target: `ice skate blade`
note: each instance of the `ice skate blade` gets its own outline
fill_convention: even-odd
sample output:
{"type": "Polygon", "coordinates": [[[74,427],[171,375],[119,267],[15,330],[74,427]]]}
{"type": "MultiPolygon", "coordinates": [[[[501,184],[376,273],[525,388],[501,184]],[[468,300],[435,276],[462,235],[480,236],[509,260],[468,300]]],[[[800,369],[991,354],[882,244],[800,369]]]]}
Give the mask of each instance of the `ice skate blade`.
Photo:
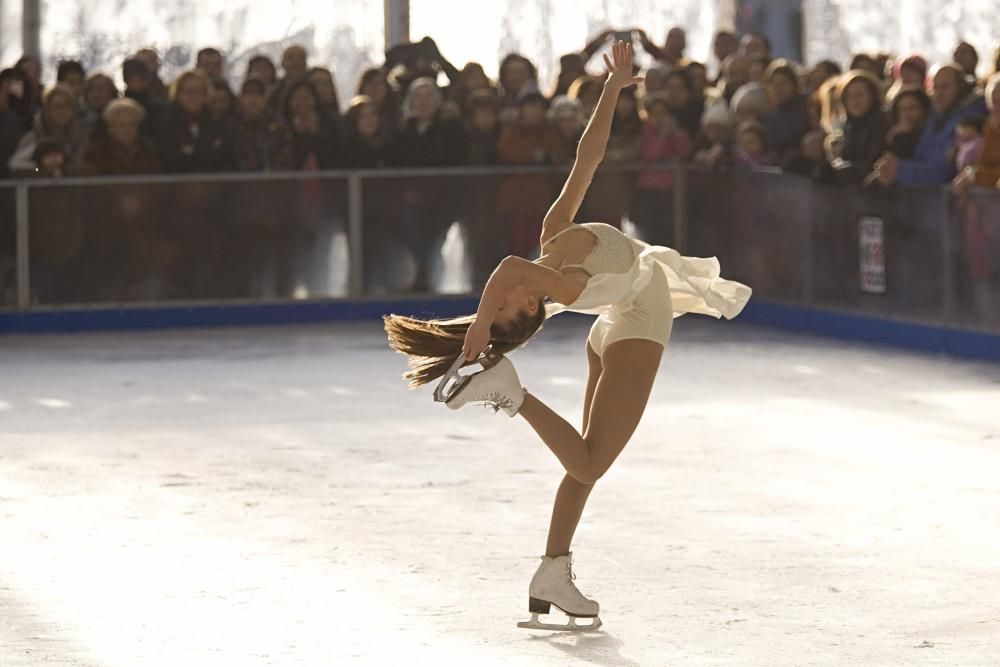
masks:
{"type": "MultiPolygon", "coordinates": [[[[471,374],[464,376],[460,374],[460,370],[466,361],[464,355],[459,355],[439,382],[434,392],[433,397],[436,402],[447,402],[454,398],[469,381],[471,374]]],[[[477,361],[485,368],[489,368],[500,359],[489,356],[493,346],[488,346],[481,357],[477,361]]]]}
{"type": "Polygon", "coordinates": [[[593,622],[583,625],[577,624],[577,617],[570,616],[568,622],[564,624],[556,624],[539,622],[537,613],[532,613],[532,618],[528,621],[518,622],[517,627],[521,628],[547,630],[580,632],[595,631],[602,626],[602,622],[598,616],[593,617],[593,622]]]}

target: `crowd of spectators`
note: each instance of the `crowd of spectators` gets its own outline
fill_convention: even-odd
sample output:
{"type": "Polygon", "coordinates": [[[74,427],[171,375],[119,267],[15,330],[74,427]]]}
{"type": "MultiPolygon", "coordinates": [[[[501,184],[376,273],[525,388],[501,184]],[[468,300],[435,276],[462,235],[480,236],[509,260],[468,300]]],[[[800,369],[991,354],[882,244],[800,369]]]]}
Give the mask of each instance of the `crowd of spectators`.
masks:
{"type": "MultiPolygon", "coordinates": [[[[810,67],[772,57],[766,36],[719,31],[713,40],[711,69],[720,73],[710,81],[705,63],[687,58],[685,31],[673,27],[660,47],[641,29],[602,32],[579,52],[563,55],[554,88],[542,91],[533,62],[513,53],[502,59],[496,82],[475,62],[458,69],[443,56],[432,39],[390,47],[384,65],[361,72],[353,96],[338,95],[330,69],[310,63],[305,47],[287,47],[278,66],[263,54],[250,59],[238,90],[231,91],[224,55],[215,47],[199,50],[195,67],[168,84],[161,80],[157,52],[144,48],[122,64],[123,91],[104,73],[87,73],[79,61],[60,61],[55,83],[42,82],[40,63],[27,55],[0,73],[0,177],[304,170],[343,167],[550,164],[572,161],[575,145],[601,91],[601,75],[589,62],[610,41],[625,34],[653,58],[643,85],[621,97],[608,158],[619,163],[679,158],[718,167],[772,167],[838,183],[942,184],[959,175],[959,182],[994,188],[1000,175],[1000,91],[996,84],[1000,52],[981,68],[979,55],[968,42],[956,45],[952,62],[931,67],[921,55],[856,54],[846,66],[825,60],[810,67]]],[[[654,178],[646,176],[639,189],[656,190],[654,178]]]]}
{"type": "MultiPolygon", "coordinates": [[[[774,168],[831,184],[933,186],[954,182],[956,189],[1000,187],[1000,50],[984,64],[970,43],[957,44],[952,61],[931,66],[922,55],[856,54],[849,63],[819,62],[808,67],[773,56],[766,35],[717,32],[709,63],[689,58],[684,30],[675,26],[660,45],[640,29],[603,31],[580,51],[561,56],[557,80],[549,91],[541,88],[534,62],[516,52],[503,57],[495,80],[477,63],[453,66],[430,38],[389,48],[383,65],[362,71],[350,96],[336,89],[330,69],[314,64],[304,46],[288,46],[277,64],[262,54],[250,59],[237,90],[231,91],[225,55],[214,47],[199,50],[195,67],[167,83],[160,78],[157,52],[144,48],[122,63],[123,91],[107,73],[87,72],[78,61],[60,61],[55,82],[43,83],[39,61],[27,56],[0,73],[0,178],[87,175],[167,174],[475,165],[564,165],[572,162],[577,141],[601,94],[603,73],[590,62],[613,38],[629,38],[652,59],[642,85],[625,90],[619,100],[604,165],[639,164],[638,173],[604,169],[595,179],[580,216],[618,225],[625,214],[650,235],[672,196],[671,173],[647,165],[672,160],[691,161],[712,169],[774,168]]],[[[554,193],[552,183],[527,175],[506,178],[489,198],[507,223],[509,252],[525,255],[533,250],[541,218],[554,193]]],[[[448,194],[400,180],[396,198],[412,213],[431,209],[448,194]]],[[[414,213],[401,228],[421,267],[429,227],[414,213]]],[[[423,267],[413,289],[427,287],[423,267]]],[[[376,208],[383,202],[366,200],[366,207],[376,208]]]]}

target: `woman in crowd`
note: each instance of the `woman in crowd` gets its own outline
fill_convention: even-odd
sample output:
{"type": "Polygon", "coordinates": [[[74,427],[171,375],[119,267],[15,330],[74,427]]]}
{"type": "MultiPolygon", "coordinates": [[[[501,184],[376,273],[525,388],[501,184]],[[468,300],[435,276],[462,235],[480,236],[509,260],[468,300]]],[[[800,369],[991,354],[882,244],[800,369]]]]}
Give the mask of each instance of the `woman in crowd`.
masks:
{"type": "Polygon", "coordinates": [[[588,119],[591,117],[599,99],[603,85],[600,78],[588,75],[577,78],[570,87],[567,94],[569,98],[580,102],[588,119]]]}
{"type": "Polygon", "coordinates": [[[457,82],[448,87],[448,98],[457,105],[464,112],[470,96],[481,91],[491,95],[497,97],[496,90],[480,64],[475,62],[468,62],[458,74],[457,82]]]}
{"type": "Polygon", "coordinates": [[[225,140],[225,134],[223,124],[213,118],[207,103],[212,91],[212,83],[199,70],[190,70],[180,75],[171,86],[171,101],[164,114],[159,121],[156,133],[156,146],[165,171],[169,173],[195,173],[224,171],[230,167],[230,152],[225,140]]]}
{"type": "Polygon", "coordinates": [[[538,89],[538,74],[535,65],[525,57],[515,53],[510,53],[504,57],[499,66],[499,79],[501,108],[517,108],[521,93],[529,86],[538,89]]]}
{"type": "Polygon", "coordinates": [[[9,168],[12,175],[26,175],[34,171],[33,153],[37,144],[45,140],[55,141],[61,145],[71,164],[76,160],[87,139],[85,131],[77,118],[77,100],[71,89],[63,84],[57,84],[45,92],[42,109],[35,115],[32,130],[22,136],[16,150],[9,160],[9,168]]]}
{"type": "Polygon", "coordinates": [[[119,92],[113,80],[105,74],[97,73],[90,76],[83,85],[81,107],[79,113],[80,122],[88,137],[101,136],[105,130],[102,118],[103,111],[111,101],[118,98],[119,92]]]}
{"type": "Polygon", "coordinates": [[[772,108],[761,120],[778,166],[785,167],[798,156],[801,140],[808,129],[806,101],[801,92],[800,77],[795,65],[784,59],[775,59],[764,73],[765,86],[770,96],[772,108]]]}
{"type": "Polygon", "coordinates": [[[901,160],[890,153],[881,158],[875,165],[875,175],[883,185],[898,184],[912,186],[939,185],[950,182],[955,175],[955,169],[951,154],[956,126],[965,118],[976,115],[985,116],[987,111],[984,99],[978,95],[962,69],[956,64],[948,64],[938,68],[933,80],[932,109],[913,158],[909,160],[901,160]]]}
{"type": "Polygon", "coordinates": [[[359,78],[356,94],[369,98],[376,106],[379,112],[381,132],[388,138],[395,136],[401,121],[401,105],[396,94],[389,85],[386,70],[382,68],[369,68],[364,71],[359,78]]]}
{"type": "Polygon", "coordinates": [[[341,112],[339,99],[332,73],[327,67],[312,67],[308,73],[308,79],[316,91],[320,99],[322,112],[334,123],[339,123],[341,112]]]}
{"type": "Polygon", "coordinates": [[[277,72],[275,64],[268,56],[262,55],[254,55],[248,62],[245,77],[247,79],[253,78],[262,81],[267,89],[270,97],[277,82],[277,72]]]}
{"type": "Polygon", "coordinates": [[[900,159],[911,160],[915,154],[931,105],[931,99],[921,86],[900,89],[892,100],[891,111],[891,119],[892,125],[887,136],[887,150],[900,159]]]}
{"type": "Polygon", "coordinates": [[[161,172],[161,164],[155,148],[149,140],[140,134],[140,126],[146,114],[144,107],[133,100],[126,98],[112,100],[102,110],[102,121],[106,131],[102,136],[94,137],[83,152],[83,170],[94,175],[126,175],[155,174],[161,172]]]}
{"type": "Polygon", "coordinates": [[[337,137],[332,121],[323,113],[321,100],[312,84],[305,80],[290,84],[285,99],[282,116],[293,133],[296,169],[307,170],[330,169],[339,165],[337,137]]]}
{"type": "Polygon", "coordinates": [[[705,96],[697,96],[694,82],[686,69],[673,69],[665,78],[663,90],[664,99],[670,108],[670,113],[675,117],[690,138],[697,134],[704,111],[705,96]]]}
{"type": "Polygon", "coordinates": [[[926,88],[927,64],[922,56],[914,54],[893,63],[892,76],[893,82],[886,94],[886,99],[890,104],[902,88],[926,88]]]}
{"type": "Polygon", "coordinates": [[[236,107],[236,98],[226,81],[221,79],[213,80],[208,105],[212,119],[224,125],[233,113],[236,107]]]}
{"type": "Polygon", "coordinates": [[[837,63],[830,60],[822,60],[814,65],[807,74],[805,80],[805,95],[812,96],[817,92],[821,85],[830,79],[838,76],[842,73],[842,69],[837,63]]]}
{"type": "MultiPolygon", "coordinates": [[[[452,166],[464,164],[467,152],[461,120],[444,117],[441,112],[444,97],[431,78],[418,78],[411,83],[403,104],[404,122],[394,141],[393,163],[404,167],[427,166],[452,166]]],[[[454,218],[455,199],[446,178],[403,178],[398,184],[399,189],[396,197],[397,219],[401,220],[400,232],[417,265],[416,276],[408,289],[414,292],[427,292],[431,287],[431,268],[444,234],[454,218]]]]}
{"type": "Polygon", "coordinates": [[[861,184],[869,176],[875,163],[884,152],[887,129],[886,119],[882,109],[882,91],[879,81],[867,70],[851,70],[840,78],[837,92],[843,112],[841,121],[842,139],[839,145],[839,153],[831,163],[836,182],[843,184],[861,184]]]}
{"type": "Polygon", "coordinates": [[[552,100],[548,113],[549,120],[563,136],[568,145],[575,149],[586,125],[587,119],[583,106],[578,100],[572,99],[566,95],[560,95],[552,100]]]}
{"type": "Polygon", "coordinates": [[[21,73],[25,87],[24,98],[28,104],[27,111],[32,115],[38,112],[43,104],[43,87],[41,81],[41,63],[34,56],[24,55],[14,64],[14,69],[21,73]]]}
{"type": "Polygon", "coordinates": [[[11,156],[15,153],[24,133],[27,122],[20,112],[18,106],[23,90],[23,82],[17,72],[11,68],[0,71],[0,178],[5,178],[9,176],[9,163],[11,156]]]}

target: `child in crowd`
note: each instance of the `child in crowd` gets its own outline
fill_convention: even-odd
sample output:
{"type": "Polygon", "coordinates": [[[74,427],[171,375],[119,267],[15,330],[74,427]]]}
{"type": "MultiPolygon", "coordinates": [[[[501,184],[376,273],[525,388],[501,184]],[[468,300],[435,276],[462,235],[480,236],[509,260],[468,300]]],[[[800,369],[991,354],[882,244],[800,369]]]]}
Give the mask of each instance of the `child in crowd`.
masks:
{"type": "Polygon", "coordinates": [[[43,140],[36,147],[33,153],[33,161],[35,165],[34,175],[41,177],[61,177],[65,175],[65,168],[67,160],[67,155],[64,146],[57,141],[43,140]]]}
{"type": "Polygon", "coordinates": [[[961,172],[967,167],[975,166],[979,160],[983,150],[984,144],[983,130],[985,118],[981,116],[973,116],[961,121],[956,128],[955,162],[957,172],[961,172]]]}
{"type": "Polygon", "coordinates": [[[728,104],[723,100],[719,100],[708,108],[702,118],[702,131],[697,140],[697,150],[694,156],[695,162],[710,167],[715,167],[725,162],[730,151],[731,134],[733,123],[733,117],[728,104]]]}
{"type": "Polygon", "coordinates": [[[639,229],[641,237],[650,244],[673,246],[673,169],[669,167],[652,168],[650,164],[689,159],[694,149],[693,141],[686,131],[680,127],[678,118],[672,110],[667,95],[659,93],[647,96],[643,101],[644,119],[642,132],[641,159],[644,167],[639,176],[637,193],[631,213],[631,219],[639,229]]]}
{"type": "Polygon", "coordinates": [[[499,110],[499,101],[496,94],[489,89],[479,89],[469,94],[466,99],[466,133],[469,165],[479,166],[494,165],[498,163],[498,142],[500,133],[499,110]]]}
{"type": "Polygon", "coordinates": [[[745,121],[737,128],[736,147],[733,153],[733,162],[736,166],[748,168],[767,166],[771,165],[772,161],[768,151],[768,146],[766,136],[762,126],[758,123],[753,121],[745,121]]]}

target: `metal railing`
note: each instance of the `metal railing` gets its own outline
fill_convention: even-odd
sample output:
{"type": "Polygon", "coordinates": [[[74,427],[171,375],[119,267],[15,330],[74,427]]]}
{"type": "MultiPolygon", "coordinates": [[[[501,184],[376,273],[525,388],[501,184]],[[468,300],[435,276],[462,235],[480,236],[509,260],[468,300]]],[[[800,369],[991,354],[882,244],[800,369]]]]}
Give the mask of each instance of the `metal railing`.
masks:
{"type": "MultiPolygon", "coordinates": [[[[280,290],[272,297],[203,289],[232,268],[244,281],[265,263],[305,261],[311,242],[327,243],[333,228],[346,242],[346,291],[335,295],[321,287],[307,292],[307,298],[366,299],[373,247],[393,237],[407,237],[419,273],[425,243],[420,234],[440,236],[442,227],[457,222],[481,235],[466,248],[483,266],[518,243],[511,229],[534,230],[559,188],[569,168],[520,166],[393,169],[13,180],[0,183],[0,268],[5,247],[14,254],[17,310],[25,312],[84,305],[148,304],[141,294],[125,299],[86,289],[103,271],[105,283],[115,284],[114,265],[143,254],[130,275],[140,275],[151,266],[184,283],[189,269],[199,274],[189,291],[157,292],[156,302],[282,301],[293,297],[280,290]],[[43,239],[61,241],[58,226],[71,221],[83,238],[77,255],[54,262],[44,254],[43,239]],[[66,282],[81,288],[68,296],[59,294],[66,282]],[[300,239],[271,253],[269,246],[287,244],[286,236],[300,239]],[[163,260],[152,245],[172,248],[163,260]],[[132,233],[128,240],[104,237],[132,233]]],[[[992,304],[1000,301],[1000,192],[976,190],[960,201],[946,188],[917,190],[821,186],[801,177],[765,171],[711,172],[677,163],[650,167],[670,175],[669,197],[646,199],[646,232],[651,218],[682,254],[719,257],[725,276],[751,284],[757,297],[937,324],[1000,330],[992,304]],[[880,272],[887,288],[864,284],[880,272]]],[[[597,173],[580,219],[639,219],[640,198],[635,179],[642,165],[606,165],[597,173]]],[[[328,256],[318,271],[329,272],[328,256]]]]}

